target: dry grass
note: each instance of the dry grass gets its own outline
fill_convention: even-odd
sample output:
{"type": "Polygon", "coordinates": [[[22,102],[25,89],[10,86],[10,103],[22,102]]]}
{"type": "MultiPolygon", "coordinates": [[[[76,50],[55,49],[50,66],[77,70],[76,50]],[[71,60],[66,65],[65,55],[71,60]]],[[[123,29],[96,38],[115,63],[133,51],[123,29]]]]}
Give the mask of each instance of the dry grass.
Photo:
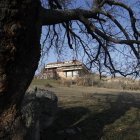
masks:
{"type": "MultiPolygon", "coordinates": [[[[54,92],[58,97],[58,105],[60,109],[58,112],[56,119],[53,125],[45,131],[49,134],[48,135],[47,140],[102,140],[140,140],[140,95],[139,91],[135,91],[135,92],[123,90],[111,89],[92,87],[73,86],[68,87],[58,84],[51,82],[53,88],[45,87],[44,81],[43,84],[37,85],[41,87],[54,92]],[[71,134],[68,133],[68,130],[75,131],[75,133],[71,134]]],[[[35,87],[35,84],[30,85],[35,87]]]]}
{"type": "MultiPolygon", "coordinates": [[[[88,86],[104,88],[112,89],[127,90],[134,90],[132,91],[139,90],[140,92],[140,81],[136,80],[134,80],[126,78],[119,77],[115,78],[111,78],[113,79],[106,77],[104,77],[100,80],[99,76],[92,74],[90,75],[86,75],[82,77],[77,77],[75,80],[65,79],[54,80],[55,81],[55,83],[59,84],[60,86],[64,86],[69,87],[73,85],[82,86],[88,87],[88,86]]],[[[50,80],[52,82],[53,80],[50,80]]],[[[47,79],[46,81],[48,81],[47,79]]]]}

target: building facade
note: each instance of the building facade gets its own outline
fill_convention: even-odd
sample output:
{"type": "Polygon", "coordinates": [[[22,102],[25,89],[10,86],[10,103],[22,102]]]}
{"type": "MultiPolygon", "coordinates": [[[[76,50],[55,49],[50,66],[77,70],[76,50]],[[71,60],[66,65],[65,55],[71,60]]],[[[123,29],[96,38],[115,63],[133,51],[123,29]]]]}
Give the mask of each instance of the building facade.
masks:
{"type": "Polygon", "coordinates": [[[85,65],[79,61],[77,60],[73,60],[71,61],[59,62],[51,63],[47,64],[44,69],[43,74],[43,76],[46,80],[47,78],[50,79],[57,79],[61,78],[66,79],[74,79],[78,77],[84,76],[84,75],[89,73],[89,71],[85,65]]]}

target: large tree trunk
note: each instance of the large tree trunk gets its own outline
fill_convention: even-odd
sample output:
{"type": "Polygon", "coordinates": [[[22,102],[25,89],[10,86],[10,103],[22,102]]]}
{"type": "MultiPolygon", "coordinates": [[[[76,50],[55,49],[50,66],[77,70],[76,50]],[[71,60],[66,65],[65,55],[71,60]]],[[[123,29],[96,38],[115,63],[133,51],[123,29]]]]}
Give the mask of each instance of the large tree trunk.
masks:
{"type": "Polygon", "coordinates": [[[37,70],[38,63],[40,56],[40,40],[41,26],[39,18],[39,11],[41,7],[39,0],[0,0],[0,139],[5,140],[16,139],[20,140],[20,139],[14,130],[16,126],[14,126],[14,122],[20,113],[20,105],[26,90],[28,87],[34,75],[36,68],[37,70]]]}

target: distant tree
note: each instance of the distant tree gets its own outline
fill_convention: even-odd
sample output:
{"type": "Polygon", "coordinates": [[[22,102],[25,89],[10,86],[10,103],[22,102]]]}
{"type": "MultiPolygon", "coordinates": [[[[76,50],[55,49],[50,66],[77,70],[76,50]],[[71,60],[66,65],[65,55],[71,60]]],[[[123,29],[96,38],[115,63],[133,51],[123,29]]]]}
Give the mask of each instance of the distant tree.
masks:
{"type": "Polygon", "coordinates": [[[40,43],[41,29],[43,25],[48,26],[47,29],[46,39],[49,45],[47,49],[53,46],[57,47],[62,46],[64,42],[67,42],[70,48],[78,51],[80,48],[76,48],[76,46],[81,46],[88,57],[90,64],[100,64],[100,67],[109,69],[112,74],[119,73],[124,76],[131,75],[139,76],[140,58],[140,48],[139,46],[140,42],[139,38],[140,34],[139,30],[140,28],[139,19],[139,1],[135,1],[135,8],[130,7],[127,2],[121,2],[118,0],[96,0],[91,3],[87,1],[87,6],[84,8],[80,8],[72,9],[72,0],[50,0],[46,1],[34,0],[1,0],[0,3],[0,139],[15,139],[13,122],[20,113],[20,106],[26,90],[30,84],[37,68],[40,57],[40,49],[41,51],[40,43]],[[123,63],[120,60],[120,65],[116,64],[113,54],[115,52],[121,54],[121,60],[126,62],[126,67],[124,71],[123,63]]]}

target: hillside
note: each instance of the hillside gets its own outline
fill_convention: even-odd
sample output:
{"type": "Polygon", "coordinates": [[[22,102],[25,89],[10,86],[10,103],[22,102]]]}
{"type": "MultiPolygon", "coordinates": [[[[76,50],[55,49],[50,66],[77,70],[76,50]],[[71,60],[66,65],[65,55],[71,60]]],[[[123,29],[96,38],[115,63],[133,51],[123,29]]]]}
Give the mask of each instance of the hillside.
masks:
{"type": "Polygon", "coordinates": [[[69,87],[60,85],[60,83],[55,82],[47,80],[42,80],[36,81],[36,80],[32,82],[31,87],[35,87],[42,88],[47,90],[52,91],[57,95],[58,99],[58,104],[59,110],[57,114],[56,119],[53,124],[46,130],[47,134],[47,140],[94,140],[101,140],[99,139],[106,140],[139,140],[140,138],[140,91],[131,91],[112,89],[101,88],[95,87],[71,86],[69,87]]]}

